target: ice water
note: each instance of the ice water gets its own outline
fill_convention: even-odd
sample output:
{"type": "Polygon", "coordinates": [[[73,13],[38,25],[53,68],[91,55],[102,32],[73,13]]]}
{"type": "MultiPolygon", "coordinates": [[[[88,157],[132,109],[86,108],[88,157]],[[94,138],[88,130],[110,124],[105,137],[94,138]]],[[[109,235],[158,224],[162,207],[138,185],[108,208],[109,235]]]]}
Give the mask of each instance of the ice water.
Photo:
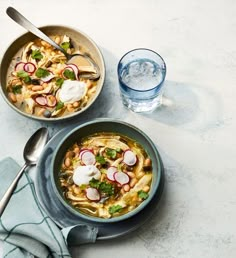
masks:
{"type": "Polygon", "coordinates": [[[124,67],[121,72],[121,76],[122,80],[126,85],[132,89],[140,91],[147,91],[156,87],[162,83],[164,74],[161,67],[156,63],[152,60],[148,59],[139,59],[131,62],[124,66],[124,67]]]}
{"type": "Polygon", "coordinates": [[[119,73],[119,77],[120,87],[123,104],[132,110],[138,112],[151,111],[158,106],[161,105],[162,99],[162,84],[164,80],[166,71],[164,65],[158,63],[151,59],[145,58],[140,58],[131,61],[121,67],[118,67],[119,73]]]}

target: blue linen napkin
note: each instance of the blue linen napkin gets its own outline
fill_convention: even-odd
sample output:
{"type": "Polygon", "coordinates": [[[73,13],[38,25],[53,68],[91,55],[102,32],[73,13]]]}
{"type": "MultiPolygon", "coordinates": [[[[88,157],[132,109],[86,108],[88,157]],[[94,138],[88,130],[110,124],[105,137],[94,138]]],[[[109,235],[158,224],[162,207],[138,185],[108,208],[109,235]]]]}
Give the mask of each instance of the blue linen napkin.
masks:
{"type": "MultiPolygon", "coordinates": [[[[3,242],[3,257],[12,258],[20,258],[31,257],[48,258],[71,257],[67,246],[77,245],[87,243],[92,243],[96,241],[98,230],[96,228],[85,225],[78,225],[60,230],[54,222],[47,215],[42,208],[37,198],[35,191],[33,182],[27,173],[24,173],[17,186],[0,220],[0,238],[3,242]]],[[[0,161],[0,199],[21,167],[10,157],[0,161]]]]}

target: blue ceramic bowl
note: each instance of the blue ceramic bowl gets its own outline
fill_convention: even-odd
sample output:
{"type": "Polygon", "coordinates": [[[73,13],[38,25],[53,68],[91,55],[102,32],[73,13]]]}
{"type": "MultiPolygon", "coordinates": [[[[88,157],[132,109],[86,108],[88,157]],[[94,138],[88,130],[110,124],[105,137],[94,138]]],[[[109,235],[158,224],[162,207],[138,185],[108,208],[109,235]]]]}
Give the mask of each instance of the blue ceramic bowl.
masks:
{"type": "Polygon", "coordinates": [[[147,206],[154,196],[158,189],[160,185],[161,173],[161,163],[159,154],[154,144],[151,140],[146,134],[136,127],[130,124],[121,121],[109,119],[98,119],[93,121],[82,124],[75,128],[71,131],[62,139],[57,148],[54,152],[52,159],[51,166],[51,174],[52,172],[51,181],[53,190],[58,198],[65,207],[72,213],[80,218],[82,218],[92,222],[109,223],[122,221],[134,216],[147,206]],[[153,176],[150,190],[149,194],[149,198],[142,202],[138,207],[131,211],[123,215],[116,217],[107,219],[90,216],[80,212],[71,205],[69,203],[63,196],[58,176],[58,171],[60,171],[61,164],[66,152],[74,143],[82,138],[95,133],[99,133],[100,132],[111,132],[121,134],[130,138],[136,141],[142,145],[150,157],[152,161],[153,171],[153,176]]]}

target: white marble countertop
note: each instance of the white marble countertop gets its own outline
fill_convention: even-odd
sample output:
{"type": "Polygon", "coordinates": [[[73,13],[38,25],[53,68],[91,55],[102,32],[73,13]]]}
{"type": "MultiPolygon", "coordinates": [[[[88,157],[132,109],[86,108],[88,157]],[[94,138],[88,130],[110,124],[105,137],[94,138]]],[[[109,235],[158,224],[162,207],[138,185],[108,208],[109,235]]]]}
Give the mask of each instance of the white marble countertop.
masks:
{"type": "MultiPolygon", "coordinates": [[[[55,0],[28,1],[24,0],[0,0],[0,59],[10,42],[26,31],[5,15],[5,9],[9,6],[15,7],[36,25],[61,24],[73,26],[87,33],[100,47],[106,63],[107,75],[103,91],[94,105],[77,119],[76,123],[99,117],[108,117],[117,118],[136,125],[151,137],[158,147],[164,162],[166,177],[166,184],[162,202],[158,211],[149,222],[133,233],[122,238],[82,246],[73,251],[73,257],[88,258],[118,257],[173,258],[236,258],[236,233],[235,229],[236,207],[236,165],[235,161],[236,145],[236,137],[233,136],[236,130],[236,106],[235,102],[236,90],[236,2],[232,0],[182,0],[178,1],[140,0],[89,0],[85,1],[69,0],[65,1],[55,0]],[[116,72],[118,60],[126,51],[139,47],[151,48],[161,54],[167,63],[167,73],[164,105],[149,115],[136,114],[126,110],[121,103],[116,72]]],[[[25,143],[31,134],[40,126],[48,126],[52,135],[67,124],[43,124],[23,117],[15,113],[0,97],[0,144],[0,157],[11,156],[21,164],[23,163],[22,151],[25,143]]]]}

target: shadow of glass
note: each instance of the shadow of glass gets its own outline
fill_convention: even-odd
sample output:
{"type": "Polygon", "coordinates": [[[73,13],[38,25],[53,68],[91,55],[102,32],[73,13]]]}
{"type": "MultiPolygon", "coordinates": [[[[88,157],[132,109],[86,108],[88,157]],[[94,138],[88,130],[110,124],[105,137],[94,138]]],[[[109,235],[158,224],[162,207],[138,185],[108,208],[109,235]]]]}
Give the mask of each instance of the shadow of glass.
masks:
{"type": "Polygon", "coordinates": [[[151,113],[145,114],[145,117],[155,120],[167,125],[176,126],[185,126],[192,130],[199,130],[204,131],[215,126],[221,122],[222,122],[222,101],[220,95],[205,85],[189,84],[171,81],[166,81],[164,90],[163,99],[163,104],[158,108],[151,113]]]}

